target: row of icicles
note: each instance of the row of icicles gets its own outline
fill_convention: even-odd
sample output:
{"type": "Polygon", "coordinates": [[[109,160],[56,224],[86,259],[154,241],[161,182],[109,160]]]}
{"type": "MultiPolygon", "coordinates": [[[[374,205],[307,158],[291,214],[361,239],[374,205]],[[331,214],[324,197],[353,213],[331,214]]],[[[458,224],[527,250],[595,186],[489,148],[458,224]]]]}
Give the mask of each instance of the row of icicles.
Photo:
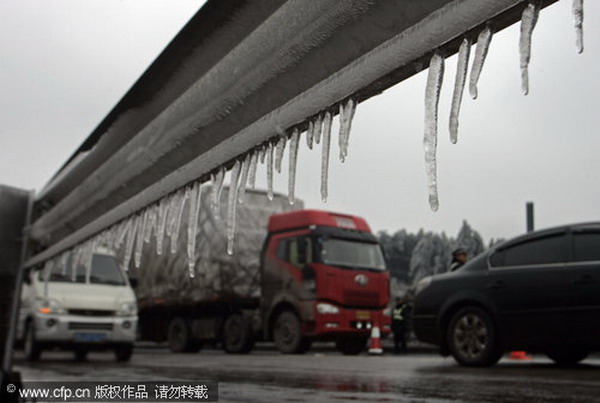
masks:
{"type": "MultiPolygon", "coordinates": [[[[430,208],[434,211],[438,211],[439,203],[437,184],[437,173],[436,156],[438,125],[438,107],[444,72],[444,58],[440,51],[436,51],[430,61],[425,94],[425,118],[424,141],[425,159],[430,208]]],[[[528,66],[530,61],[532,33],[538,19],[541,3],[537,0],[529,0],[522,14],[519,44],[521,79],[521,89],[523,94],[527,95],[529,91],[529,83],[528,66]]],[[[456,75],[451,107],[449,127],[450,139],[453,144],[457,143],[458,123],[461,102],[467,77],[471,46],[471,40],[464,38],[459,48],[456,75]]],[[[493,31],[488,24],[478,35],[476,48],[469,79],[469,92],[472,98],[476,99],[478,95],[477,86],[493,35],[493,31]]],[[[576,36],[576,45],[578,53],[583,53],[583,0],[573,0],[572,10],[575,22],[576,36]]]]}
{"type": "MultiPolygon", "coordinates": [[[[123,220],[77,246],[46,262],[46,269],[51,270],[58,262],[66,270],[68,259],[72,260],[73,268],[83,264],[89,273],[93,252],[99,246],[118,251],[124,243],[125,247],[123,266],[128,269],[132,256],[136,267],[140,267],[144,244],[149,243],[153,234],[156,238],[156,254],[162,255],[165,236],[170,237],[170,253],[176,253],[179,241],[180,226],[183,220],[184,207],[188,202],[187,250],[189,277],[195,277],[195,244],[200,209],[204,186],[199,181],[195,181],[123,220]]],[[[235,160],[231,172],[227,214],[227,253],[233,254],[236,208],[237,203],[243,203],[246,186],[255,187],[258,162],[266,163],[267,177],[267,198],[273,200],[273,181],[274,169],[280,174],[286,145],[289,141],[289,160],[288,198],[291,205],[295,200],[295,181],[300,132],[295,126],[287,133],[278,127],[279,135],[267,142],[251,150],[244,156],[235,160]]],[[[435,212],[439,206],[437,187],[436,163],[438,105],[444,70],[444,57],[437,50],[431,58],[425,94],[425,114],[424,145],[430,207],[435,212]]],[[[322,144],[321,175],[321,199],[326,202],[328,194],[328,173],[333,115],[329,110],[318,114],[309,120],[305,135],[308,148],[313,149],[314,144],[322,144]]],[[[462,97],[467,78],[471,41],[465,38],[459,47],[456,78],[451,108],[449,129],[451,143],[457,143],[458,119],[462,97]]],[[[528,65],[530,60],[531,36],[539,15],[539,2],[530,0],[523,12],[519,45],[522,83],[522,93],[527,94],[529,90],[528,77],[528,65]]],[[[492,29],[488,26],[479,34],[469,80],[469,93],[474,100],[477,96],[477,85],[493,35],[492,29]]],[[[357,104],[355,100],[349,99],[339,105],[339,158],[343,163],[348,154],[349,135],[357,104]]],[[[211,174],[211,208],[217,217],[227,167],[222,166],[211,174]]],[[[583,0],[573,0],[576,34],[576,45],[579,53],[583,52],[583,0]]],[[[73,281],[76,274],[73,269],[73,281]]]]}

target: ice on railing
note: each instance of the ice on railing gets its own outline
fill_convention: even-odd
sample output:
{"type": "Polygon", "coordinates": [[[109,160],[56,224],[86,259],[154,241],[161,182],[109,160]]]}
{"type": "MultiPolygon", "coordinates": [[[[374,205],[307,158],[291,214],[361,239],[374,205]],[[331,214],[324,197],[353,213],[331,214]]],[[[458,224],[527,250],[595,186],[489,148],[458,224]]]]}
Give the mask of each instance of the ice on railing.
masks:
{"type": "Polygon", "coordinates": [[[469,39],[465,38],[462,42],[459,49],[454,89],[451,107],[449,128],[450,132],[450,139],[453,144],[457,143],[459,120],[460,108],[464,91],[465,84],[467,76],[469,59],[470,55],[471,43],[469,39]]]}
{"type": "Polygon", "coordinates": [[[238,198],[238,203],[243,203],[247,184],[248,180],[250,163],[251,157],[250,153],[243,158],[241,165],[241,170],[239,183],[238,198]]]}
{"type": "Polygon", "coordinates": [[[268,198],[271,202],[274,198],[273,187],[273,155],[274,151],[272,142],[269,142],[267,152],[267,189],[268,187],[267,193],[268,198]]]}
{"type": "Polygon", "coordinates": [[[329,166],[330,144],[331,136],[332,120],[332,116],[330,112],[325,112],[323,120],[322,145],[321,170],[321,196],[322,202],[326,202],[328,197],[328,172],[329,166]]]}
{"type": "Polygon", "coordinates": [[[477,41],[476,49],[470,75],[469,88],[470,94],[473,99],[477,99],[478,93],[477,84],[479,80],[483,67],[489,48],[493,35],[492,29],[488,26],[479,34],[477,41]]]}
{"type": "Polygon", "coordinates": [[[313,143],[315,126],[313,121],[311,119],[308,124],[308,127],[306,133],[306,139],[308,148],[311,150],[313,149],[313,143]]]}
{"type": "Polygon", "coordinates": [[[349,99],[344,106],[341,102],[339,106],[340,110],[339,118],[340,122],[339,133],[339,153],[340,161],[344,162],[348,154],[348,147],[352,121],[356,110],[356,103],[353,99],[349,99]]]}
{"type": "Polygon", "coordinates": [[[258,165],[258,152],[253,150],[250,161],[250,165],[248,177],[248,184],[253,190],[256,186],[256,177],[258,165]]]}
{"type": "Polygon", "coordinates": [[[289,154],[289,166],[288,189],[288,199],[291,206],[295,203],[295,184],[297,161],[298,152],[299,144],[299,133],[298,129],[294,129],[292,133],[290,141],[289,154]]]}
{"type": "MultiPolygon", "coordinates": [[[[218,213],[218,209],[224,181],[225,173],[225,167],[220,167],[215,175],[214,172],[211,176],[212,182],[212,206],[214,211],[218,213]]],[[[220,215],[216,214],[216,218],[218,219],[220,215]]]]}
{"type": "Polygon", "coordinates": [[[584,48],[583,41],[583,21],[584,15],[583,4],[583,0],[573,0],[572,7],[573,14],[576,34],[576,48],[578,53],[582,53],[584,48]]]}
{"type": "Polygon", "coordinates": [[[231,256],[233,253],[233,247],[235,226],[236,210],[237,206],[239,179],[241,168],[241,163],[237,159],[231,171],[231,179],[228,196],[227,228],[227,253],[231,256]]]}
{"type": "Polygon", "coordinates": [[[314,142],[319,145],[320,141],[322,132],[323,120],[323,115],[319,114],[314,121],[314,142]]]}
{"type": "Polygon", "coordinates": [[[166,231],[167,223],[168,212],[169,212],[171,197],[163,197],[159,203],[158,214],[158,220],[156,236],[156,250],[158,255],[161,255],[163,251],[163,247],[164,239],[166,231]]]}
{"type": "Polygon", "coordinates": [[[277,172],[277,173],[281,173],[282,166],[282,162],[286,145],[287,141],[287,136],[283,133],[282,133],[279,138],[276,145],[275,164],[275,168],[277,172]]]}
{"type": "MultiPolygon", "coordinates": [[[[171,233],[170,235],[171,239],[171,253],[176,253],[177,251],[181,224],[185,206],[186,202],[189,197],[189,189],[185,188],[178,191],[180,195],[177,200],[177,209],[173,212],[174,217],[173,217],[171,233]]],[[[215,217],[218,217],[218,210],[215,214],[215,217]]],[[[214,203],[211,208],[215,209],[214,203]]],[[[221,193],[217,190],[217,194],[221,193]]],[[[218,204],[216,208],[218,209],[218,204]]]]}
{"type": "Polygon", "coordinates": [[[539,3],[536,1],[529,1],[522,14],[522,17],[520,29],[519,50],[521,75],[521,87],[523,95],[527,95],[529,91],[529,83],[528,66],[530,62],[532,35],[534,29],[539,15],[539,3]]]}
{"type": "Polygon", "coordinates": [[[202,188],[200,182],[196,181],[192,186],[190,193],[190,200],[188,208],[189,210],[189,217],[187,227],[188,229],[187,246],[188,267],[189,275],[192,279],[195,275],[195,264],[196,236],[198,224],[199,211],[201,203],[202,193],[202,188]]]}

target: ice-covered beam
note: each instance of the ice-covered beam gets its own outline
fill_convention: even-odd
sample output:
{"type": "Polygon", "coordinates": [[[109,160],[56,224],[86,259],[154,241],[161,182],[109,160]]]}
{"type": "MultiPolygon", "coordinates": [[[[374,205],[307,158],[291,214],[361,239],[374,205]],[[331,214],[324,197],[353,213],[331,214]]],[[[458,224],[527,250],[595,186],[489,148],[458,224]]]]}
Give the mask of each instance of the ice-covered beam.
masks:
{"type": "MultiPolygon", "coordinates": [[[[497,31],[519,20],[524,6],[520,0],[480,0],[382,1],[362,0],[303,2],[290,0],[273,9],[271,14],[263,13],[264,20],[253,31],[243,38],[207,70],[200,73],[195,81],[141,129],[135,133],[111,155],[99,160],[97,167],[88,175],[82,175],[79,166],[98,152],[92,147],[87,157],[72,169],[71,178],[78,173],[81,177],[60,192],[55,190],[50,204],[55,205],[37,220],[32,227],[32,236],[53,245],[44,255],[55,253],[88,237],[197,178],[204,176],[274,136],[282,129],[305,125],[305,120],[328,108],[335,113],[337,104],[349,97],[364,100],[427,67],[430,56],[436,50],[447,56],[455,52],[465,36],[473,37],[487,24],[497,31]]],[[[203,46],[208,46],[198,38],[188,38],[189,46],[196,47],[192,53],[201,58],[203,46]]],[[[232,30],[226,20],[215,32],[232,30]]],[[[251,13],[246,7],[256,2],[240,2],[242,10],[251,13]]],[[[100,135],[95,147],[99,147],[105,137],[100,135]]],[[[154,65],[165,62],[163,54],[154,65]]],[[[60,189],[60,182],[53,185],[53,189],[60,189]]],[[[542,2],[545,7],[556,0],[542,2]]]]}

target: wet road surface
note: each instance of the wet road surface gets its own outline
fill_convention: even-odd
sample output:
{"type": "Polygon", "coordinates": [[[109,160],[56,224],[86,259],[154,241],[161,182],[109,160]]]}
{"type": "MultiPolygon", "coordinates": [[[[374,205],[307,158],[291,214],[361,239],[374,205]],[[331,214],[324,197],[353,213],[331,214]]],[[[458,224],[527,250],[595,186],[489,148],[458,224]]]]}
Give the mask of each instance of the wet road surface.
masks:
{"type": "Polygon", "coordinates": [[[132,381],[176,381],[189,380],[218,381],[220,402],[424,402],[600,402],[600,361],[598,357],[586,360],[576,368],[558,368],[544,356],[534,356],[532,360],[516,361],[504,358],[494,368],[461,368],[450,358],[443,358],[433,353],[410,353],[406,355],[385,354],[380,356],[344,356],[326,347],[303,355],[282,355],[267,348],[257,350],[247,355],[229,355],[217,350],[206,349],[197,354],[174,354],[163,348],[137,348],[131,362],[124,364],[115,362],[112,353],[90,353],[87,362],[76,362],[69,352],[44,352],[41,362],[28,364],[18,352],[14,368],[22,373],[23,381],[90,381],[99,382],[132,381]]]}

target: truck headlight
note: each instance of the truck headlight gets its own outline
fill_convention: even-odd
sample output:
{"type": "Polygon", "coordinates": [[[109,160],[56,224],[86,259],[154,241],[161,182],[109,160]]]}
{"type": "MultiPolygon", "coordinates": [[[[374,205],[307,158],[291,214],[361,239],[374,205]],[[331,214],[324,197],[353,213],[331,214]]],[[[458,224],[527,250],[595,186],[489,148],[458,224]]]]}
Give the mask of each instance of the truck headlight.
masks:
{"type": "Polygon", "coordinates": [[[64,314],[67,312],[58,301],[53,299],[39,299],[37,303],[37,312],[44,314],[64,314]]]}
{"type": "Polygon", "coordinates": [[[135,302],[125,302],[121,304],[117,313],[118,316],[133,316],[137,314],[137,307],[135,302]]]}
{"type": "Polygon", "coordinates": [[[415,290],[415,296],[417,295],[430,285],[432,281],[432,276],[428,276],[423,278],[417,283],[415,290]]]}
{"type": "Polygon", "coordinates": [[[331,304],[327,303],[318,303],[316,307],[318,313],[321,314],[335,314],[339,313],[339,308],[331,304]]]}

